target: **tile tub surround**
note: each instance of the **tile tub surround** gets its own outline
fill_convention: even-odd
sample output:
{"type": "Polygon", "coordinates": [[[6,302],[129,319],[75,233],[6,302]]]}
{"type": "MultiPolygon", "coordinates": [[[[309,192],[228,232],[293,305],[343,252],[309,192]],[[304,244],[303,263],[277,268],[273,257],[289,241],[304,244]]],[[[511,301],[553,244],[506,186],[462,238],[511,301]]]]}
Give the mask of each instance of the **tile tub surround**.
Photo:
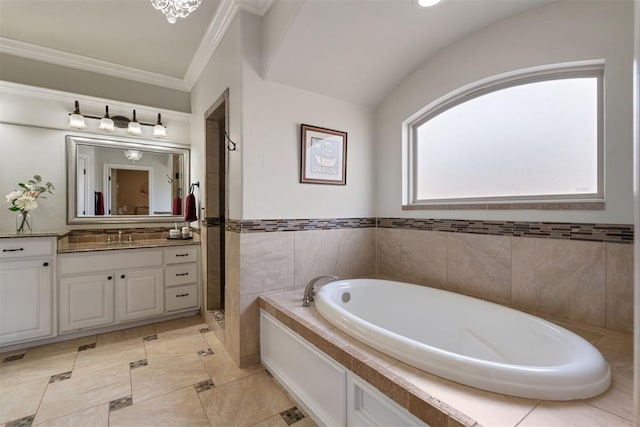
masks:
{"type": "Polygon", "coordinates": [[[0,382],[5,392],[0,397],[0,426],[94,426],[99,427],[156,425],[209,426],[254,425],[286,426],[290,423],[298,427],[315,425],[258,364],[244,370],[237,368],[214,334],[199,317],[193,316],[22,350],[20,359],[17,352],[0,354],[0,382]]]}
{"type": "Polygon", "coordinates": [[[433,426],[473,426],[478,425],[495,426],[537,425],[554,426],[576,425],[585,426],[633,426],[633,387],[630,379],[633,368],[633,336],[573,321],[561,321],[556,318],[546,318],[571,330],[587,339],[601,351],[611,366],[613,377],[613,385],[608,391],[592,399],[564,402],[553,402],[512,397],[484,391],[452,382],[414,368],[375,350],[344,334],[323,318],[313,307],[303,308],[300,303],[303,291],[297,290],[274,293],[260,297],[259,306],[319,349],[381,391],[422,420],[433,426]]]}
{"type": "Polygon", "coordinates": [[[243,367],[259,361],[259,312],[257,300],[260,295],[275,290],[284,290],[304,287],[309,280],[321,274],[335,274],[343,277],[370,276],[375,273],[375,229],[371,227],[281,232],[257,232],[239,233],[227,231],[226,265],[227,269],[225,295],[225,344],[238,365],[243,367]]]}
{"type": "Polygon", "coordinates": [[[445,289],[528,311],[584,322],[597,326],[630,333],[632,329],[633,309],[633,245],[618,243],[568,240],[549,238],[518,237],[455,233],[399,228],[377,228],[377,276],[445,289]]]}
{"type": "Polygon", "coordinates": [[[313,277],[324,274],[333,274],[343,277],[377,276],[442,288],[516,307],[589,322],[621,331],[630,332],[632,315],[631,294],[633,225],[592,224],[395,218],[330,218],[326,219],[277,219],[229,220],[226,224],[226,292],[227,324],[225,330],[225,344],[236,362],[242,366],[258,361],[258,318],[257,297],[266,292],[302,287],[313,277]],[[586,269],[584,275],[572,276],[569,269],[582,265],[579,260],[561,261],[564,256],[572,257],[570,251],[547,265],[550,270],[535,278],[527,275],[528,263],[544,255],[544,251],[555,244],[570,250],[577,244],[605,248],[596,254],[606,260],[594,269],[586,269]],[[534,238],[542,242],[538,249],[527,255],[534,258],[517,257],[526,245],[515,245],[515,241],[528,241],[534,238]],[[581,306],[573,307],[565,287],[580,293],[581,306]],[[541,282],[545,274],[549,277],[559,276],[546,285],[541,282]],[[578,281],[585,277],[591,278],[586,285],[578,281]],[[560,299],[553,298],[555,290],[562,294],[560,299]]]}

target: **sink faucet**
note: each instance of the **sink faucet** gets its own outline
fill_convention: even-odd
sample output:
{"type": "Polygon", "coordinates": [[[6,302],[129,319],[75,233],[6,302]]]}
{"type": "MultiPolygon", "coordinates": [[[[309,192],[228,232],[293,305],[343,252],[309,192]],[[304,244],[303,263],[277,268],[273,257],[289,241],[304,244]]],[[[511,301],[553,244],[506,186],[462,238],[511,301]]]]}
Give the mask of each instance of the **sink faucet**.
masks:
{"type": "Polygon", "coordinates": [[[303,307],[309,307],[311,302],[316,294],[314,287],[316,283],[322,280],[327,280],[328,282],[332,281],[339,280],[339,277],[332,275],[325,275],[319,276],[314,278],[308,282],[306,286],[303,298],[303,307]]]}

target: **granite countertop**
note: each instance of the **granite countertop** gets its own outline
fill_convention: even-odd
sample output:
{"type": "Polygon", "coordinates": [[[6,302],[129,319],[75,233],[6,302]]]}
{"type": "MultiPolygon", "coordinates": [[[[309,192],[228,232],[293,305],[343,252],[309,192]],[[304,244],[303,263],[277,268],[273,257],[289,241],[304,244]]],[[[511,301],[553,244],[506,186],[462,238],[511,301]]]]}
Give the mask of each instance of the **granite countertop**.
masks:
{"type": "Polygon", "coordinates": [[[145,248],[171,247],[178,246],[200,245],[200,239],[194,239],[186,240],[178,239],[174,240],[164,239],[151,239],[149,240],[135,240],[132,242],[125,241],[120,243],[114,242],[109,243],[103,242],[92,242],[78,243],[58,242],[57,253],[63,253],[85,252],[106,251],[145,248]]]}
{"type": "Polygon", "coordinates": [[[629,379],[633,371],[633,335],[610,330],[574,321],[557,319],[549,316],[541,316],[582,336],[598,348],[609,363],[613,376],[613,385],[609,390],[596,397],[586,400],[560,402],[521,398],[494,393],[459,384],[417,369],[378,351],[351,337],[336,328],[317,312],[313,306],[306,308],[301,305],[304,288],[287,291],[274,291],[260,296],[258,302],[259,306],[316,347],[371,384],[420,419],[432,426],[463,426],[494,425],[508,426],[525,425],[569,425],[581,416],[590,417],[597,425],[632,425],[633,413],[633,384],[629,379]]]}
{"type": "Polygon", "coordinates": [[[13,238],[26,238],[49,237],[54,237],[61,238],[67,235],[68,231],[47,231],[27,233],[0,233],[0,239],[13,238]]]}

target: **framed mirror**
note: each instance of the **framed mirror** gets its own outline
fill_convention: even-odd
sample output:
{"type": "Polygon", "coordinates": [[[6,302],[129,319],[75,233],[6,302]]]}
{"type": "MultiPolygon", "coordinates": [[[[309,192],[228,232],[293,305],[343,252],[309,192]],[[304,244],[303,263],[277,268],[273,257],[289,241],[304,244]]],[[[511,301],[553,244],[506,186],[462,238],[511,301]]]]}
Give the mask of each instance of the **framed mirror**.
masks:
{"type": "Polygon", "coordinates": [[[67,216],[67,224],[131,223],[148,222],[167,222],[182,221],[184,214],[184,199],[189,188],[190,150],[184,146],[179,144],[151,141],[131,141],[66,136],[67,162],[67,189],[68,193],[67,216]]]}

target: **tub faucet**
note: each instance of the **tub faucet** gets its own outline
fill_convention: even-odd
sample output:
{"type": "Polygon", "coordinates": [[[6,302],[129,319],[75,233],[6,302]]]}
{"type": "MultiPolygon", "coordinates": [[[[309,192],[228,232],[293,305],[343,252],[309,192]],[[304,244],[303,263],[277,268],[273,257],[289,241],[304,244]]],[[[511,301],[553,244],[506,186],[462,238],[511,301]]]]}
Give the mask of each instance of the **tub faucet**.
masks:
{"type": "Polygon", "coordinates": [[[339,277],[332,275],[325,275],[319,276],[314,278],[308,282],[306,286],[303,298],[303,307],[309,307],[311,302],[316,294],[314,287],[316,283],[322,280],[332,281],[339,280],[339,277]]]}

